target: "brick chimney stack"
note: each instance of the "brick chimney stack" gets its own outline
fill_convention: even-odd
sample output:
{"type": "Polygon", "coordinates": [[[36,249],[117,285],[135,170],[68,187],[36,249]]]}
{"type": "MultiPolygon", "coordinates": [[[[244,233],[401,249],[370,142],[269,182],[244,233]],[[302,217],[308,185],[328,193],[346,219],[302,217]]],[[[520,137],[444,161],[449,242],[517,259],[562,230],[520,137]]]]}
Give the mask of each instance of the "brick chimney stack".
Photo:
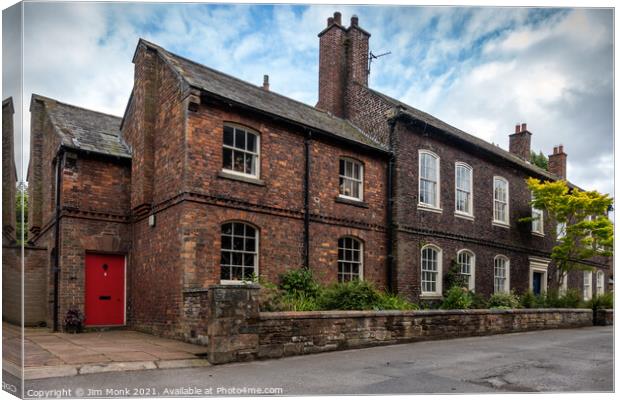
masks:
{"type": "Polygon", "coordinates": [[[319,63],[319,99],[316,107],[342,118],[347,118],[346,99],[351,83],[356,82],[368,86],[368,65],[369,43],[370,34],[359,27],[359,20],[357,16],[352,16],[350,26],[346,29],[342,24],[341,13],[335,12],[333,16],[327,19],[327,27],[318,34],[320,40],[319,63]]]}
{"type": "Polygon", "coordinates": [[[567,179],[567,155],[563,149],[563,145],[553,147],[553,154],[548,156],[548,170],[562,179],[565,180],[567,179]]]}
{"type": "Polygon", "coordinates": [[[268,88],[270,87],[269,82],[269,75],[264,75],[264,77],[262,89],[266,91],[267,91],[271,90],[268,88]]]}
{"type": "Polygon", "coordinates": [[[509,136],[509,151],[514,154],[526,161],[530,161],[530,151],[531,139],[532,133],[527,130],[527,124],[525,123],[515,125],[515,132],[509,136]]]}

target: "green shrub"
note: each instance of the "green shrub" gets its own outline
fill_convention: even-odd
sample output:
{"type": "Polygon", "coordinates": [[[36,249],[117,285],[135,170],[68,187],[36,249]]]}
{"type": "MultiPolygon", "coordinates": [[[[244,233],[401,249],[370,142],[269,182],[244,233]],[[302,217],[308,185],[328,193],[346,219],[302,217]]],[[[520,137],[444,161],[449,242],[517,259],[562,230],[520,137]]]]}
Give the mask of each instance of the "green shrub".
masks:
{"type": "Polygon", "coordinates": [[[381,295],[374,287],[371,283],[364,281],[355,281],[336,284],[324,290],[319,300],[322,308],[329,310],[369,310],[374,309],[381,299],[381,295]]]}
{"type": "Polygon", "coordinates": [[[301,292],[294,294],[285,294],[282,301],[287,311],[316,311],[321,310],[321,308],[316,297],[309,296],[301,292]]]}
{"type": "Polygon", "coordinates": [[[378,310],[419,310],[419,305],[410,302],[398,295],[386,293],[380,293],[380,299],[374,308],[378,310]]]}
{"type": "Polygon", "coordinates": [[[458,286],[454,286],[449,289],[440,307],[442,309],[469,309],[473,303],[473,299],[471,294],[468,289],[458,286]]]}
{"type": "Polygon", "coordinates": [[[521,307],[529,309],[534,308],[538,308],[538,300],[536,295],[531,291],[527,291],[520,297],[520,301],[521,307]]]}
{"type": "Polygon", "coordinates": [[[613,309],[613,293],[609,292],[594,297],[586,303],[587,307],[595,311],[599,309],[613,309]]]}
{"type": "Polygon", "coordinates": [[[460,268],[455,260],[451,260],[451,265],[445,275],[444,280],[444,287],[446,290],[446,294],[452,287],[467,287],[466,279],[460,272],[460,268]]]}
{"type": "Polygon", "coordinates": [[[472,309],[487,309],[488,307],[488,302],[484,295],[474,292],[470,292],[471,294],[472,299],[472,303],[470,307],[472,309]]]}
{"type": "Polygon", "coordinates": [[[519,308],[520,306],[519,300],[517,296],[512,292],[503,292],[499,293],[494,293],[490,298],[488,304],[489,308],[502,309],[512,309],[519,308]]]}
{"type": "Polygon", "coordinates": [[[582,301],[580,291],[577,289],[568,289],[561,298],[563,308],[579,308],[582,301]]]}
{"type": "Polygon", "coordinates": [[[312,273],[312,271],[306,268],[299,269],[293,269],[288,271],[280,276],[280,287],[287,295],[294,295],[300,293],[307,297],[311,297],[315,298],[319,296],[321,291],[321,287],[315,279],[312,273]]]}

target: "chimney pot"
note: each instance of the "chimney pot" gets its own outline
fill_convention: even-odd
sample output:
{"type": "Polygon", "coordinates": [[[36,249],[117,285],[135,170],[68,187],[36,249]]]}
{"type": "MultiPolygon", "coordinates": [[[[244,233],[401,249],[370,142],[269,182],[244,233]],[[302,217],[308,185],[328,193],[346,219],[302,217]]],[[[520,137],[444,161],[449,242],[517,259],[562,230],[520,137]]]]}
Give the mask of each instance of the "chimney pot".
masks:
{"type": "Polygon", "coordinates": [[[353,15],[351,18],[351,26],[358,26],[358,24],[359,20],[357,15],[353,15]]]}
{"type": "Polygon", "coordinates": [[[548,170],[552,173],[565,180],[567,177],[567,154],[563,150],[563,145],[558,145],[553,148],[553,154],[549,155],[548,162],[548,170]]]}
{"type": "Polygon", "coordinates": [[[334,19],[333,17],[329,17],[327,20],[327,25],[328,27],[332,25],[334,23],[334,19]]]}
{"type": "Polygon", "coordinates": [[[263,88],[264,90],[269,91],[269,75],[266,75],[265,73],[263,83],[263,88]]]}
{"type": "Polygon", "coordinates": [[[563,145],[560,145],[558,148],[558,153],[564,153],[563,150],[563,145]]]}
{"type": "Polygon", "coordinates": [[[527,129],[527,125],[526,123],[522,123],[521,126],[521,131],[526,131],[527,129]]]}
{"type": "Polygon", "coordinates": [[[515,133],[519,133],[520,131],[520,124],[516,124],[515,127],[515,133]]]}
{"type": "Polygon", "coordinates": [[[531,133],[526,130],[526,124],[522,123],[523,124],[515,124],[515,133],[509,135],[509,152],[515,155],[524,160],[528,161],[530,160],[531,142],[531,133]]]}
{"type": "Polygon", "coordinates": [[[339,12],[335,12],[333,18],[336,24],[341,25],[342,25],[341,20],[341,13],[339,12]]]}

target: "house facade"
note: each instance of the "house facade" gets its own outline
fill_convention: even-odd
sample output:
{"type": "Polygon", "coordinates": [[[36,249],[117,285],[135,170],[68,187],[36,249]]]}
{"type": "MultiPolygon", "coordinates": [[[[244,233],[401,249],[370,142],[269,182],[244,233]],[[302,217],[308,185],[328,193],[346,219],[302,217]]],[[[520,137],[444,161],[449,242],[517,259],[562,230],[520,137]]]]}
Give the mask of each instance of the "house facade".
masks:
{"type": "MultiPolygon", "coordinates": [[[[256,278],[276,283],[279,275],[290,269],[308,267],[324,283],[362,279],[417,301],[441,299],[443,277],[454,264],[467,277],[471,289],[487,295],[499,291],[544,291],[557,276],[549,257],[556,227],[544,214],[534,223],[519,223],[519,219],[533,214],[525,179],[531,176],[547,180],[566,179],[566,154],[558,147],[550,157],[549,173],[528,163],[531,132],[522,124],[510,135],[510,152],[494,146],[368,87],[368,46],[370,34],[360,27],[356,16],[346,28],[336,12],[320,35],[319,101],[314,108],[270,91],[267,76],[262,86],[247,83],[172,53],[155,44],[140,39],[134,57],[134,86],[123,118],[109,116],[34,94],[31,103],[31,155],[28,175],[30,199],[29,222],[31,245],[47,249],[46,322],[59,330],[68,309],[83,311],[87,327],[120,325],[199,343],[204,341],[207,287],[256,278]]],[[[584,274],[570,275],[567,285],[593,295],[602,291],[612,271],[604,261],[591,263],[599,272],[584,281],[584,274]]]]}

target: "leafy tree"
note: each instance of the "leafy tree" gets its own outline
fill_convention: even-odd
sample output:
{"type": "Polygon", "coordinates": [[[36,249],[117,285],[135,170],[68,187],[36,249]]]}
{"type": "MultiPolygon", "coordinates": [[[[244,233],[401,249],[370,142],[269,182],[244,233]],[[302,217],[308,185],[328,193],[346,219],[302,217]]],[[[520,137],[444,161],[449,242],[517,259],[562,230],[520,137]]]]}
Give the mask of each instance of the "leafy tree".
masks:
{"type": "Polygon", "coordinates": [[[541,168],[541,169],[548,170],[548,158],[540,151],[537,155],[534,151],[530,151],[530,161],[532,164],[537,166],[541,168]]]}
{"type": "MultiPolygon", "coordinates": [[[[564,280],[568,272],[574,270],[588,271],[594,269],[583,262],[597,256],[610,257],[613,253],[613,224],[606,215],[614,200],[608,195],[594,191],[583,191],[576,188],[570,189],[565,181],[561,180],[553,182],[549,181],[542,182],[534,178],[528,178],[527,183],[533,195],[532,206],[538,209],[546,211],[550,219],[556,221],[558,228],[552,232],[557,244],[552,250],[551,257],[559,270],[559,277],[557,285],[564,280]]],[[[533,218],[522,218],[529,221],[533,218]]]]}
{"type": "Polygon", "coordinates": [[[28,195],[26,185],[22,183],[17,185],[16,198],[16,236],[17,242],[21,244],[27,242],[28,210],[28,195]],[[23,235],[23,243],[22,240],[22,233],[23,235]]]}

